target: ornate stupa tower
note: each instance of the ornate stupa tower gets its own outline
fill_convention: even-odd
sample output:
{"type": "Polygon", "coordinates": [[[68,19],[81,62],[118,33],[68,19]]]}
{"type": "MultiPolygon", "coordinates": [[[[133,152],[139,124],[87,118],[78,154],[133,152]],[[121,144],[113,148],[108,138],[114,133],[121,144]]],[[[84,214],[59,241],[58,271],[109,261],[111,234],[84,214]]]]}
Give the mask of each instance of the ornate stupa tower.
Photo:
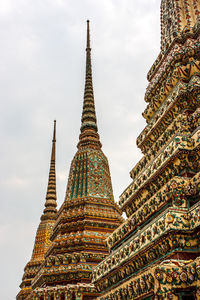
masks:
{"type": "Polygon", "coordinates": [[[101,295],[98,299],[102,300],[141,299],[161,299],[186,300],[200,299],[200,0],[161,0],[161,52],[149,72],[148,77],[149,83],[144,99],[148,103],[143,115],[148,123],[136,141],[144,156],[130,172],[132,182],[125,190],[120,197],[119,203],[120,207],[127,215],[127,219],[119,228],[115,230],[107,240],[110,250],[110,255],[93,270],[93,281],[101,295]]]}
{"type": "Polygon", "coordinates": [[[87,300],[96,298],[98,293],[95,287],[91,282],[91,275],[93,267],[108,255],[108,249],[106,245],[105,240],[123,221],[120,210],[114,201],[108,161],[101,149],[101,144],[98,132],[93,91],[90,42],[89,21],[87,21],[86,73],[84,98],[79,141],[77,146],[78,150],[73,158],[70,169],[65,199],[58,213],[51,237],[51,243],[45,255],[45,260],[36,275],[32,281],[32,293],[27,299],[41,300],[47,299],[72,300],[76,299],[87,300]]]}
{"type": "Polygon", "coordinates": [[[41,217],[41,220],[37,230],[32,256],[30,260],[25,267],[22,282],[20,286],[21,289],[17,296],[17,300],[22,300],[26,299],[31,293],[32,289],[31,285],[33,279],[44,261],[46,251],[51,244],[50,237],[52,233],[52,229],[55,222],[57,210],[56,193],[56,171],[55,167],[56,137],[56,121],[54,121],[54,128],[52,144],[52,149],[50,167],[48,183],[46,197],[45,208],[41,217]]]}

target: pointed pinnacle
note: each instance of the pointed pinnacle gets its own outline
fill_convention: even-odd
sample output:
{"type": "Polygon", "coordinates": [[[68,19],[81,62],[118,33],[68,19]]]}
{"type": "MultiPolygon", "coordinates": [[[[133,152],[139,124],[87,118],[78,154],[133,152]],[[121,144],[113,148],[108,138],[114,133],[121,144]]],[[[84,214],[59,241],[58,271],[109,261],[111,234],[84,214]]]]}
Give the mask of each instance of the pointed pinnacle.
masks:
{"type": "MultiPolygon", "coordinates": [[[[90,33],[89,20],[87,20],[87,48],[91,49],[90,48],[90,33]]],[[[86,50],[87,50],[87,49],[86,48],[86,50]]]]}
{"type": "Polygon", "coordinates": [[[53,136],[53,140],[51,141],[56,142],[56,120],[54,120],[54,127],[53,136]]]}
{"type": "Polygon", "coordinates": [[[55,161],[55,156],[56,148],[55,150],[56,142],[56,120],[54,120],[54,128],[53,133],[52,146],[51,161],[55,161]]]}
{"type": "Polygon", "coordinates": [[[56,206],[57,208],[57,201],[56,203],[57,198],[56,191],[56,175],[55,162],[56,142],[56,120],[54,120],[54,127],[52,145],[51,160],[50,164],[49,177],[46,196],[45,208],[41,217],[41,220],[50,220],[55,219],[55,216],[57,212],[56,206]]]}
{"type": "Polygon", "coordinates": [[[84,96],[83,109],[81,123],[81,133],[79,137],[79,142],[78,147],[79,149],[86,146],[91,146],[97,148],[101,148],[101,144],[99,140],[99,139],[96,116],[94,98],[93,90],[92,75],[91,55],[90,40],[90,33],[89,20],[87,20],[87,32],[86,53],[86,66],[85,85],[84,96]]]}

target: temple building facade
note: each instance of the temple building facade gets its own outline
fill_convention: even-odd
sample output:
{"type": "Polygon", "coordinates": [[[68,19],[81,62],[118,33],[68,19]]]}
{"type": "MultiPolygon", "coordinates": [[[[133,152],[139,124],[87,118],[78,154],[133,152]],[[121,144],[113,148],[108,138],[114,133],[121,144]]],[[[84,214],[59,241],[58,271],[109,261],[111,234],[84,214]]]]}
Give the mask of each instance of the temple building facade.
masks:
{"type": "Polygon", "coordinates": [[[58,212],[56,209],[56,182],[55,159],[55,126],[54,129],[54,135],[49,180],[45,208],[37,232],[32,257],[25,268],[20,291],[17,296],[17,300],[52,300],[56,299],[61,300],[87,300],[96,298],[98,294],[95,286],[91,282],[92,269],[108,255],[108,248],[105,240],[123,221],[119,207],[114,201],[111,179],[108,161],[102,150],[102,146],[98,132],[93,91],[90,40],[89,21],[87,21],[86,73],[85,80],[85,88],[79,140],[77,147],[78,149],[72,161],[67,186],[65,199],[58,212]]]}
{"type": "Polygon", "coordinates": [[[147,77],[149,82],[145,96],[147,106],[143,114],[147,124],[137,140],[137,144],[143,153],[143,157],[130,172],[132,182],[120,196],[119,205],[122,211],[127,214],[127,219],[106,240],[111,253],[93,270],[93,282],[100,294],[98,300],[156,299],[191,300],[200,299],[200,144],[200,0],[161,0],[161,50],[159,55],[149,72],[147,77]]]}

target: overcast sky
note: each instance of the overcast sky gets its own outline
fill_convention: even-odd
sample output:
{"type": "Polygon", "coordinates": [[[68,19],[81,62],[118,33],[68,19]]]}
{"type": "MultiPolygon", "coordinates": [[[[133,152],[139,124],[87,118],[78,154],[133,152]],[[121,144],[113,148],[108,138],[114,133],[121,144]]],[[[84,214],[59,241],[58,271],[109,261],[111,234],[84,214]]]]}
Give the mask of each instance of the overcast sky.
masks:
{"type": "Polygon", "coordinates": [[[160,0],[0,0],[0,81],[1,103],[0,133],[1,143],[1,176],[0,180],[1,198],[0,223],[1,278],[1,300],[14,300],[23,274],[23,269],[31,256],[36,231],[44,206],[49,167],[53,124],[53,120],[57,119],[57,182],[58,204],[60,206],[64,198],[70,163],[75,153],[79,134],[84,84],[86,31],[86,20],[90,18],[94,92],[98,125],[103,149],[109,160],[115,198],[117,202],[120,195],[130,182],[129,172],[142,156],[136,145],[136,138],[144,127],[145,123],[141,115],[145,108],[144,93],[147,86],[146,75],[158,54],[160,45],[160,24],[159,20],[160,0]]]}

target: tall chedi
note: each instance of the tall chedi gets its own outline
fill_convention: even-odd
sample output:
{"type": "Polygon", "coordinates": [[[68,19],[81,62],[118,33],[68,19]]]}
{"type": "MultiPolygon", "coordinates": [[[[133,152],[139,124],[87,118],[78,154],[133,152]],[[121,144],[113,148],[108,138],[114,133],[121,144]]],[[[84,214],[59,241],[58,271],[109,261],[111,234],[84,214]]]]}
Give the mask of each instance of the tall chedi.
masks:
{"type": "Polygon", "coordinates": [[[101,295],[98,299],[104,300],[139,299],[161,299],[186,300],[200,299],[200,0],[161,0],[161,52],[148,74],[149,83],[145,96],[145,100],[148,104],[143,114],[147,124],[137,140],[137,144],[144,155],[130,173],[132,182],[120,196],[119,205],[129,218],[106,240],[111,250],[109,256],[93,270],[93,281],[101,295]]]}
{"type": "Polygon", "coordinates": [[[87,22],[86,74],[84,98],[80,134],[79,138],[78,149],[72,161],[68,181],[65,200],[58,212],[58,214],[51,238],[52,243],[47,251],[45,261],[32,282],[33,293],[30,299],[78,299],[86,300],[93,299],[98,295],[95,287],[91,282],[91,276],[92,268],[100,262],[108,253],[108,249],[104,241],[122,222],[121,212],[114,201],[110,174],[108,162],[106,157],[101,150],[102,146],[99,137],[95,109],[92,79],[91,54],[89,26],[89,20],[87,22]]]}
{"type": "Polygon", "coordinates": [[[55,222],[57,210],[56,195],[56,172],[55,168],[56,136],[56,121],[54,121],[54,128],[52,144],[52,149],[50,167],[48,184],[46,196],[45,208],[41,217],[41,221],[38,227],[35,240],[33,251],[31,259],[27,264],[24,269],[24,273],[21,285],[20,284],[21,290],[17,296],[17,300],[22,300],[26,299],[31,293],[32,289],[31,285],[33,279],[44,261],[45,255],[46,252],[51,243],[50,241],[50,237],[52,233],[52,229],[55,222]]]}

